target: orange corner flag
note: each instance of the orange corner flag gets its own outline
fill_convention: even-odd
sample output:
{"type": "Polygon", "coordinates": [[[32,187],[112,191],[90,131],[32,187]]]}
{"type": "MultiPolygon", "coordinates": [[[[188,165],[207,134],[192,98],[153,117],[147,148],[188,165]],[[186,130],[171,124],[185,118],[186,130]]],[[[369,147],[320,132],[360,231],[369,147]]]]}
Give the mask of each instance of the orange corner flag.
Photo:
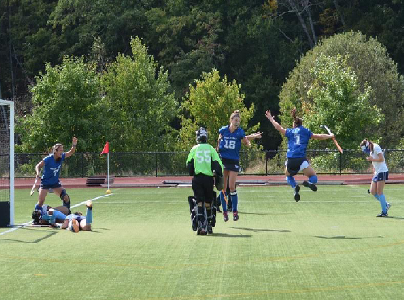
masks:
{"type": "Polygon", "coordinates": [[[108,154],[109,152],[109,142],[106,142],[106,143],[101,153],[99,154],[108,154]]]}

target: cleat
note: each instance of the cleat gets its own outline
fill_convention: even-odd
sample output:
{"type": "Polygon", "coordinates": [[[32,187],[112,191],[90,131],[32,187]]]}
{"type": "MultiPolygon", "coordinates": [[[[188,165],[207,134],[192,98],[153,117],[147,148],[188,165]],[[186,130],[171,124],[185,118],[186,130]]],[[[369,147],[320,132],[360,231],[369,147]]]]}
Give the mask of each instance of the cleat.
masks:
{"type": "Polygon", "coordinates": [[[387,202],[387,209],[386,209],[388,213],[389,208],[390,210],[391,204],[387,202]]]}
{"type": "Polygon", "coordinates": [[[300,197],[299,190],[300,192],[300,187],[301,186],[297,185],[296,186],[294,189],[295,193],[294,191],[294,198],[297,203],[300,199],[300,197]]]}
{"type": "Polygon", "coordinates": [[[223,212],[224,222],[227,222],[229,220],[228,216],[228,212],[226,211],[227,212],[223,212]]]}
{"type": "Polygon", "coordinates": [[[199,228],[198,227],[197,234],[198,235],[207,235],[207,231],[203,230],[205,229],[199,228]]]}
{"type": "Polygon", "coordinates": [[[381,212],[380,214],[375,217],[388,217],[388,216],[387,212],[381,212]]]}
{"type": "Polygon", "coordinates": [[[209,234],[213,234],[213,230],[211,225],[208,225],[207,228],[207,233],[209,234]]]}
{"type": "Polygon", "coordinates": [[[76,233],[79,232],[79,224],[77,220],[73,219],[71,220],[70,221],[68,227],[69,230],[76,233]]]}
{"type": "Polygon", "coordinates": [[[309,187],[312,191],[316,192],[317,190],[317,189],[316,185],[308,181],[303,181],[303,185],[306,187],[309,187]]]}
{"type": "Polygon", "coordinates": [[[233,212],[233,221],[238,221],[239,219],[238,211],[234,211],[236,212],[233,212]]]}

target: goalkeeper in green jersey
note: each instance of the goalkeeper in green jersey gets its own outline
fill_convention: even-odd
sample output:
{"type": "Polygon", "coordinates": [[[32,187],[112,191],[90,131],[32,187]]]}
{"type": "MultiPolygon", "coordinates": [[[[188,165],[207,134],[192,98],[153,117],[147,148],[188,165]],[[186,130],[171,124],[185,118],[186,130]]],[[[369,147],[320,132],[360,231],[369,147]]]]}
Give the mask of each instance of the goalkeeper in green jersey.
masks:
{"type": "MultiPolygon", "coordinates": [[[[197,205],[196,210],[196,218],[195,222],[196,228],[193,224],[193,229],[196,230],[198,235],[204,235],[213,233],[212,227],[214,226],[214,213],[212,207],[212,202],[215,198],[213,190],[214,182],[214,177],[218,178],[223,176],[223,166],[218,154],[214,148],[209,144],[207,143],[208,137],[207,129],[200,127],[196,134],[197,145],[192,148],[188,156],[186,163],[190,175],[193,176],[192,183],[192,187],[194,194],[194,199],[197,205]]],[[[192,204],[189,198],[191,213],[192,218],[192,204]]]]}

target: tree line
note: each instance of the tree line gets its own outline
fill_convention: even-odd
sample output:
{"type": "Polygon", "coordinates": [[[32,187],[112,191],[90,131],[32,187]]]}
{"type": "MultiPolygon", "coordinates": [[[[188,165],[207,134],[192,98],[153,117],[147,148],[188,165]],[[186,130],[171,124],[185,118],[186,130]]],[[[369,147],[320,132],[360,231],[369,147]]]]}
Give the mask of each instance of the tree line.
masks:
{"type": "Polygon", "coordinates": [[[240,109],[245,112],[244,127],[261,130],[264,134],[260,146],[265,149],[276,149],[281,144],[281,137],[269,127],[263,113],[269,108],[288,125],[288,110],[295,105],[314,130],[320,121],[329,123],[351,148],[356,140],[353,135],[367,134],[381,139],[389,147],[398,145],[403,134],[400,118],[403,110],[402,76],[404,69],[404,45],[401,40],[404,29],[403,0],[382,1],[366,0],[344,1],[339,0],[197,1],[176,0],[170,1],[122,1],[100,0],[93,1],[9,0],[0,2],[0,86],[2,99],[14,99],[17,108],[21,151],[42,151],[57,140],[68,143],[72,134],[81,135],[82,150],[90,151],[107,139],[114,141],[117,151],[141,151],[182,149],[193,142],[192,131],[202,123],[209,125],[213,144],[219,124],[225,125],[232,110],[240,109]],[[356,114],[369,108],[370,114],[356,114]],[[310,116],[321,116],[310,122],[310,116]]]}

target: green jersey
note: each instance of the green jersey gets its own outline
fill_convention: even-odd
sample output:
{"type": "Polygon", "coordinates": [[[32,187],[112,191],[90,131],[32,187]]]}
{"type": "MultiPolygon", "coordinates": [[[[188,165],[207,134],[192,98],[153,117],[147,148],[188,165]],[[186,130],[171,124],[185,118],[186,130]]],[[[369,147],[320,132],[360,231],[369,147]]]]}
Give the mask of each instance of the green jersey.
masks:
{"type": "Polygon", "coordinates": [[[195,145],[191,150],[188,156],[186,163],[187,165],[193,158],[194,162],[194,175],[203,174],[209,176],[213,176],[211,161],[217,161],[220,165],[223,172],[223,165],[219,156],[215,149],[209,144],[205,143],[200,143],[202,144],[195,145]]]}

